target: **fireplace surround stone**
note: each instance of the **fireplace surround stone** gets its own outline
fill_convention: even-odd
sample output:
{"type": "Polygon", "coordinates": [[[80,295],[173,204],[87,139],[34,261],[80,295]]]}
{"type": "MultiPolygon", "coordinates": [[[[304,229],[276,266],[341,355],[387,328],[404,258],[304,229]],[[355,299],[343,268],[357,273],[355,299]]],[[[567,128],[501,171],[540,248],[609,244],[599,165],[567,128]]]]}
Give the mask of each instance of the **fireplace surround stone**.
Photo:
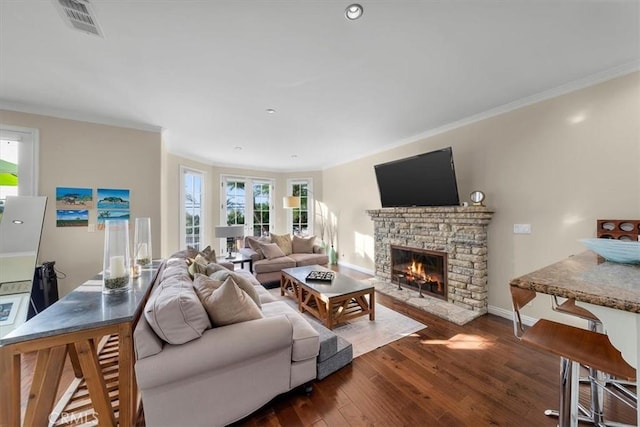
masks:
{"type": "MultiPolygon", "coordinates": [[[[393,280],[391,269],[391,245],[396,245],[447,253],[447,301],[441,301],[442,304],[453,304],[458,308],[470,311],[473,318],[488,312],[488,272],[487,229],[493,215],[492,210],[483,206],[448,206],[446,207],[425,207],[385,208],[366,211],[374,222],[375,256],[375,281],[390,285],[393,280]]],[[[451,309],[437,310],[446,313],[451,309]]],[[[438,305],[437,301],[426,305],[438,305]]]]}

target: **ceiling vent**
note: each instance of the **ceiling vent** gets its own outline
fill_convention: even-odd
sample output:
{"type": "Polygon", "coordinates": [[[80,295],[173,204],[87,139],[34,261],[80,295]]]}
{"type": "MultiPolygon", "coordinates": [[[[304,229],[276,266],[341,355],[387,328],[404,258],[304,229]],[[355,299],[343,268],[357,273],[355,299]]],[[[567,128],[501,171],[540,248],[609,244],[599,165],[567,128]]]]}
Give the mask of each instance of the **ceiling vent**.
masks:
{"type": "Polygon", "coordinates": [[[101,37],[103,37],[103,33],[98,24],[92,7],[88,0],[52,0],[66,24],[72,28],[94,35],[101,37]]]}

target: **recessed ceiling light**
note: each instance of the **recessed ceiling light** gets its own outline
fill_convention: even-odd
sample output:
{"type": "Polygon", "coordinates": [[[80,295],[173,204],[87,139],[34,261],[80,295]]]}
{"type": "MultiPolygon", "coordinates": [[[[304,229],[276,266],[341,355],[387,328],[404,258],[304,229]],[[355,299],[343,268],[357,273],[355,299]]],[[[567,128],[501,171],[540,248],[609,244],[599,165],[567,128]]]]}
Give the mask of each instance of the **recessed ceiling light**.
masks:
{"type": "Polygon", "coordinates": [[[269,108],[265,110],[267,114],[275,114],[276,112],[276,110],[271,108],[269,108]]]}
{"type": "Polygon", "coordinates": [[[290,156],[292,157],[291,158],[295,159],[296,157],[297,159],[298,155],[294,154],[290,156]]]}
{"type": "Polygon", "coordinates": [[[349,20],[356,20],[360,18],[363,14],[363,7],[359,4],[350,4],[345,10],[345,17],[349,20]]]}
{"type": "Polygon", "coordinates": [[[236,146],[235,145],[234,150],[239,151],[243,150],[242,149],[242,147],[240,146],[236,146]]]}

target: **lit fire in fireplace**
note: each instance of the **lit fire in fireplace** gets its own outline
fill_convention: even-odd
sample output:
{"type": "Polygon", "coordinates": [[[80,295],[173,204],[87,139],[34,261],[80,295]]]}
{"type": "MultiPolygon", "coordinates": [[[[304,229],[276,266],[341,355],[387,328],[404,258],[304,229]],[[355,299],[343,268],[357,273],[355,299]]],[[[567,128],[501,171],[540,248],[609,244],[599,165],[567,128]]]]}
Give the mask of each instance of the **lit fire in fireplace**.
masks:
{"type": "Polygon", "coordinates": [[[442,292],[442,278],[439,274],[427,273],[424,268],[423,264],[412,259],[411,265],[407,266],[407,279],[412,280],[421,280],[425,282],[437,282],[438,290],[440,292],[442,292]]]}

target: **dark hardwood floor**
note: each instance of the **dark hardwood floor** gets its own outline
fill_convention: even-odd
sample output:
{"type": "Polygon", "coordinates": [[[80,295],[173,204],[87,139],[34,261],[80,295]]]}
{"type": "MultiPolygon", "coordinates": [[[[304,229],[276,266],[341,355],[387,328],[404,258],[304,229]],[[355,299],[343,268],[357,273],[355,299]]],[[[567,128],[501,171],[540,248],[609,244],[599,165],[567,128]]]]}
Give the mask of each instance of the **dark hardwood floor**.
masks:
{"type": "MultiPolygon", "coordinates": [[[[278,397],[234,426],[318,426],[523,426],[557,426],[557,420],[543,415],[545,409],[558,407],[559,358],[527,348],[513,338],[511,321],[492,315],[486,315],[463,326],[459,326],[396,301],[384,295],[375,294],[378,302],[426,324],[427,328],[354,359],[351,364],[321,381],[315,381],[313,391],[308,397],[299,389],[278,397]]],[[[608,397],[605,408],[609,419],[635,424],[635,412],[608,397]]],[[[23,401],[27,398],[33,362],[27,354],[23,364],[23,401]]],[[[354,270],[336,267],[337,271],[361,279],[369,277],[354,270]]],[[[137,425],[145,426],[142,418],[137,425]]]]}
{"type": "MultiPolygon", "coordinates": [[[[239,426],[448,426],[557,426],[557,420],[544,415],[545,409],[558,407],[559,358],[533,350],[519,343],[513,335],[511,321],[492,315],[486,315],[464,326],[458,326],[380,294],[375,294],[378,302],[428,325],[425,329],[354,359],[351,364],[321,381],[316,381],[311,396],[296,391],[280,396],[247,418],[234,425],[239,426]]],[[[606,398],[607,416],[618,421],[635,424],[635,413],[613,399],[606,398]]],[[[334,268],[359,280],[368,276],[353,270],[334,268]]]]}

